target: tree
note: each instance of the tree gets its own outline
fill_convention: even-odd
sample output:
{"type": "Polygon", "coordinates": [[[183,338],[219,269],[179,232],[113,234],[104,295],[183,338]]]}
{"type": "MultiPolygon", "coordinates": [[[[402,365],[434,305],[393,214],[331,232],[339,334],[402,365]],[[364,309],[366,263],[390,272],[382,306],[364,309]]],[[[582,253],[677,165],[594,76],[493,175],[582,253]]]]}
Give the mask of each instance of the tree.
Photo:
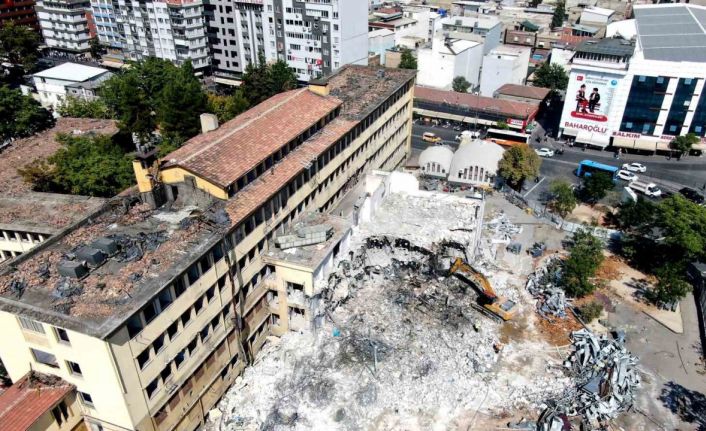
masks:
{"type": "Polygon", "coordinates": [[[691,286],[684,276],[685,272],[684,265],[666,264],[659,267],[654,273],[658,280],[657,285],[653,288],[646,291],[644,296],[650,301],[656,304],[668,304],[683,299],[691,290],[691,286]]]}
{"type": "Polygon", "coordinates": [[[502,159],[498,162],[498,173],[516,190],[520,189],[524,181],[529,178],[533,178],[538,176],[541,164],[541,160],[532,148],[525,144],[521,144],[512,147],[508,150],[504,152],[502,159]]]}
{"type": "Polygon", "coordinates": [[[191,62],[187,61],[182,67],[172,71],[172,75],[159,95],[159,102],[157,111],[160,128],[163,134],[179,136],[185,139],[190,138],[200,133],[200,123],[199,116],[206,111],[206,95],[203,90],[201,84],[195,76],[191,62]]]}
{"type": "Polygon", "coordinates": [[[553,94],[560,90],[565,90],[568,84],[569,78],[563,66],[556,64],[551,64],[545,61],[535,73],[534,85],[551,89],[553,94]]]}
{"type": "Polygon", "coordinates": [[[270,89],[270,97],[273,95],[296,88],[297,84],[297,79],[294,70],[283,60],[279,60],[274,63],[269,65],[267,72],[270,89]]]}
{"type": "Polygon", "coordinates": [[[551,207],[563,217],[570,213],[577,206],[577,200],[573,188],[568,182],[561,180],[556,180],[550,185],[551,201],[551,207]]]}
{"type": "Polygon", "coordinates": [[[559,0],[556,5],[552,18],[551,25],[552,28],[557,28],[562,26],[565,18],[565,0],[559,0]]]}
{"type": "Polygon", "coordinates": [[[57,140],[62,143],[62,148],[46,160],[40,160],[17,170],[25,181],[32,184],[34,190],[62,193],[106,197],[111,197],[129,187],[133,181],[131,158],[106,135],[91,136],[58,135],[57,140]]]}
{"type": "Polygon", "coordinates": [[[53,126],[54,120],[50,112],[43,108],[39,103],[29,96],[25,96],[18,90],[13,90],[4,86],[0,86],[0,142],[9,139],[30,136],[41,131],[53,126]]]}
{"type": "Polygon", "coordinates": [[[466,80],[464,76],[458,76],[453,79],[452,84],[453,91],[463,93],[467,93],[471,85],[471,83],[466,80]]]}
{"type": "Polygon", "coordinates": [[[417,60],[414,56],[411,50],[407,48],[403,48],[401,54],[400,63],[398,67],[402,69],[410,69],[417,70],[418,66],[417,65],[417,60]]]}
{"type": "Polygon", "coordinates": [[[507,122],[501,120],[496,122],[496,128],[499,129],[504,130],[508,130],[509,128],[509,124],[508,126],[507,122]]]}
{"type": "Polygon", "coordinates": [[[675,194],[661,201],[658,206],[658,213],[655,224],[661,231],[662,238],[661,243],[669,249],[666,255],[674,256],[675,260],[684,261],[706,259],[706,208],[700,206],[679,195],[675,194]]]}
{"type": "Polygon", "coordinates": [[[103,100],[99,99],[89,100],[85,100],[73,97],[70,97],[59,107],[58,112],[62,117],[84,118],[113,119],[113,114],[103,100]]]}
{"type": "Polygon", "coordinates": [[[609,190],[613,189],[614,185],[612,178],[609,174],[601,172],[595,172],[588,176],[584,177],[581,193],[582,199],[586,202],[594,204],[605,197],[609,190]]]}
{"type": "Polygon", "coordinates": [[[626,201],[619,205],[616,217],[617,224],[622,230],[632,234],[646,234],[653,226],[658,207],[650,201],[645,199],[640,195],[636,201],[626,201]]]}
{"type": "Polygon", "coordinates": [[[296,75],[293,69],[288,66],[286,62],[279,60],[272,64],[267,64],[264,54],[260,52],[257,64],[248,64],[242,79],[242,93],[248,100],[251,106],[256,105],[274,95],[284,91],[290,90],[295,88],[297,82],[296,75]]]}
{"type": "Polygon", "coordinates": [[[602,251],[603,246],[600,241],[587,230],[581,229],[574,233],[569,251],[570,255],[564,262],[563,282],[565,291],[570,295],[576,297],[581,297],[591,293],[595,288],[591,281],[602,262],[604,257],[602,251]]]}
{"type": "Polygon", "coordinates": [[[603,304],[597,301],[590,301],[578,307],[578,313],[585,323],[589,323],[598,318],[602,314],[603,310],[603,304]]]}
{"type": "Polygon", "coordinates": [[[207,103],[207,111],[214,114],[218,117],[219,123],[225,123],[246,110],[249,106],[249,102],[241,90],[236,90],[233,95],[218,95],[209,93],[207,103]]]}
{"type": "Polygon", "coordinates": [[[699,139],[696,135],[692,133],[688,133],[687,135],[675,137],[670,143],[670,148],[678,152],[680,156],[685,153],[688,154],[692,147],[694,145],[699,143],[699,139]]]}
{"type": "Polygon", "coordinates": [[[102,52],[103,54],[103,49],[97,36],[93,36],[89,41],[90,53],[92,58],[97,59],[101,58],[102,52]]]}
{"type": "Polygon", "coordinates": [[[37,33],[28,27],[21,25],[16,25],[13,21],[8,21],[0,27],[0,57],[6,57],[10,63],[23,65],[27,72],[31,71],[34,67],[39,54],[40,39],[37,33]]]}

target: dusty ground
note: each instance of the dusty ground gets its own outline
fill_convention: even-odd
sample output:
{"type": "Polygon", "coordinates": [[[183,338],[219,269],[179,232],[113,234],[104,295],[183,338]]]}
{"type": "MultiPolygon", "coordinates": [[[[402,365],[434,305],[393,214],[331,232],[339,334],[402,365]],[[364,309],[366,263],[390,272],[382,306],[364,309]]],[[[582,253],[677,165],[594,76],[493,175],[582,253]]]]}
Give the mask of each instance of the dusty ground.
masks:
{"type": "Polygon", "coordinates": [[[606,211],[606,207],[601,205],[590,206],[586,204],[579,204],[566,218],[567,221],[583,223],[590,225],[594,224],[603,225],[606,211]]]}

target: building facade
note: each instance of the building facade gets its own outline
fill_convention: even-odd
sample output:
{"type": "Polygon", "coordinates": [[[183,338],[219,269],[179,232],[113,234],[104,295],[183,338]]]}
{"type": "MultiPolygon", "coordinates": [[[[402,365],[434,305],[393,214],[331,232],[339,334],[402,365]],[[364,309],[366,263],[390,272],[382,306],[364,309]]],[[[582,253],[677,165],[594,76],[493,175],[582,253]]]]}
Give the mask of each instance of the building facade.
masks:
{"type": "Polygon", "coordinates": [[[36,30],[39,30],[39,25],[35,9],[35,0],[21,0],[17,1],[13,0],[5,0],[0,3],[0,28],[8,22],[12,22],[18,25],[25,25],[31,27],[36,30]]]}
{"type": "Polygon", "coordinates": [[[36,10],[44,41],[50,49],[80,53],[90,51],[90,30],[89,26],[90,0],[37,0],[36,10]]]}
{"type": "Polygon", "coordinates": [[[440,19],[436,31],[435,37],[448,37],[479,42],[483,43],[483,55],[488,53],[499,45],[502,38],[502,25],[498,18],[491,16],[476,14],[472,16],[460,16],[448,17],[440,19]]]}
{"type": "Polygon", "coordinates": [[[265,53],[264,37],[263,8],[262,0],[215,0],[208,3],[212,10],[208,15],[208,34],[213,58],[212,63],[215,76],[238,77],[244,72],[248,64],[259,64],[259,53],[265,53]]]}
{"type": "MultiPolygon", "coordinates": [[[[161,430],[193,431],[245,367],[252,362],[269,335],[279,335],[302,324],[316,324],[316,279],[325,279],[329,258],[310,266],[277,258],[275,246],[305,214],[326,213],[338,204],[352,184],[372,169],[393,170],[403,163],[410,149],[414,71],[347,66],[332,76],[312,83],[309,88],[279,94],[211,132],[196,137],[165,158],[168,162],[158,167],[152,153],[140,154],[133,164],[141,198],[157,208],[123,206],[120,198],[65,237],[52,240],[16,259],[16,271],[0,273],[0,285],[9,286],[0,297],[0,325],[7,337],[0,347],[0,355],[12,379],[18,379],[31,368],[58,376],[76,386],[81,411],[92,431],[161,430]],[[52,282],[58,272],[73,281],[55,292],[44,287],[44,281],[25,279],[36,263],[74,247],[79,239],[78,259],[51,264],[47,275],[52,282]],[[195,204],[203,216],[192,217],[195,204]],[[18,285],[18,276],[28,281],[18,285]],[[19,287],[25,294],[16,296],[19,287]]],[[[327,238],[327,248],[333,256],[347,236],[346,224],[324,217],[337,232],[327,238]]]]}
{"type": "Polygon", "coordinates": [[[56,110],[70,97],[88,101],[97,99],[96,92],[102,83],[110,78],[113,74],[105,69],[74,63],[64,63],[60,65],[35,74],[32,77],[40,102],[44,107],[56,110]]]}
{"type": "Polygon", "coordinates": [[[368,51],[368,6],[365,1],[353,0],[327,0],[319,2],[302,2],[295,0],[264,0],[265,40],[265,54],[268,61],[283,60],[294,69],[299,80],[306,81],[328,74],[347,64],[367,65],[368,51]]]}
{"type": "Polygon", "coordinates": [[[471,84],[470,91],[478,87],[480,80],[480,70],[482,62],[483,45],[481,43],[460,39],[449,39],[434,38],[431,48],[418,50],[418,81],[420,85],[447,90],[452,88],[453,79],[459,76],[463,77],[471,84]]]}
{"type": "Polygon", "coordinates": [[[483,66],[480,79],[480,94],[487,97],[492,97],[495,91],[502,86],[506,84],[513,84],[524,85],[527,77],[531,50],[529,47],[509,45],[501,45],[484,56],[483,61],[483,66]]]}

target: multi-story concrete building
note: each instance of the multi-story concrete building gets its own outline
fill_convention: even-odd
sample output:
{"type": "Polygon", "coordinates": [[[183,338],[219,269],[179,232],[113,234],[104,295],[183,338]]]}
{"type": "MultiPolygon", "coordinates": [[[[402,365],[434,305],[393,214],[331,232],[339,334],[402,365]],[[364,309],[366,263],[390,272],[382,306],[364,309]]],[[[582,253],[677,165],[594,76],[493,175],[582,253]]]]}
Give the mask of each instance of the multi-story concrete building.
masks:
{"type": "Polygon", "coordinates": [[[606,39],[598,41],[584,41],[577,48],[572,61],[566,100],[560,125],[562,134],[580,143],[603,148],[611,145],[617,148],[652,152],[669,150],[669,143],[676,136],[694,133],[703,140],[692,148],[706,151],[706,96],[703,89],[706,78],[706,31],[706,7],[686,4],[662,5],[636,5],[634,9],[637,37],[634,42],[621,39],[606,39]]]}
{"type": "Polygon", "coordinates": [[[265,33],[265,53],[268,60],[285,60],[296,72],[299,80],[306,81],[332,72],[347,64],[367,65],[368,51],[368,6],[365,1],[355,0],[325,0],[314,2],[303,2],[295,0],[264,0],[265,33]]]}
{"type": "Polygon", "coordinates": [[[37,73],[32,76],[39,100],[43,107],[56,110],[70,97],[88,101],[97,99],[97,90],[103,82],[109,79],[113,74],[105,69],[69,62],[37,73]]]}
{"type": "Polygon", "coordinates": [[[211,0],[209,4],[210,11],[208,18],[208,27],[214,73],[218,76],[231,77],[237,77],[243,73],[248,64],[258,64],[260,52],[265,53],[264,38],[263,13],[263,0],[211,0]]]}
{"type": "Polygon", "coordinates": [[[532,49],[528,47],[516,45],[500,45],[484,56],[482,70],[480,80],[480,94],[487,97],[493,97],[494,92],[499,88],[505,84],[525,84],[528,72],[528,68],[532,49]]]}
{"type": "Polygon", "coordinates": [[[86,52],[90,50],[89,42],[91,37],[89,26],[90,0],[38,0],[36,6],[37,15],[45,43],[51,49],[80,53],[86,52]]]}
{"type": "Polygon", "coordinates": [[[445,38],[434,38],[431,48],[418,50],[418,81],[420,85],[447,90],[452,88],[453,79],[459,76],[464,77],[471,85],[469,91],[473,91],[480,84],[480,70],[483,59],[483,44],[469,40],[445,38]]]}
{"type": "Polygon", "coordinates": [[[500,21],[497,17],[478,14],[470,16],[459,16],[442,18],[438,22],[435,37],[448,37],[456,39],[463,39],[483,43],[483,54],[485,55],[500,44],[502,37],[502,25],[500,21]]]}
{"type": "Polygon", "coordinates": [[[31,27],[36,30],[38,30],[39,26],[35,9],[35,0],[6,0],[0,3],[0,27],[4,26],[7,23],[12,22],[18,25],[25,25],[31,27]]]}
{"type": "Polygon", "coordinates": [[[210,132],[197,136],[159,162],[152,153],[142,153],[133,164],[140,195],[147,204],[137,204],[133,197],[119,197],[74,230],[48,240],[14,260],[15,270],[0,273],[0,325],[4,335],[0,355],[13,381],[20,378],[31,369],[59,376],[76,387],[82,412],[92,430],[194,430],[243,369],[251,362],[268,337],[317,322],[319,294],[313,284],[325,277],[349,230],[345,220],[325,214],[339,203],[353,183],[372,169],[392,170],[404,162],[410,149],[414,71],[347,66],[332,76],[311,82],[310,87],[279,94],[210,132]],[[323,243],[310,252],[280,253],[292,225],[301,238],[321,234],[323,243]],[[297,221],[324,223],[300,231],[297,221]]]}

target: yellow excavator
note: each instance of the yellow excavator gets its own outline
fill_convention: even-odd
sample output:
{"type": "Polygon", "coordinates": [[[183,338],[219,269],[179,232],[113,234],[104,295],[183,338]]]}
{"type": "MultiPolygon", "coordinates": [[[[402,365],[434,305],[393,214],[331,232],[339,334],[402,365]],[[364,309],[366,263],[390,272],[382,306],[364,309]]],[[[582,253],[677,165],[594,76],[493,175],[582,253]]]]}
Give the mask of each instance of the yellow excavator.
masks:
{"type": "Polygon", "coordinates": [[[485,276],[479,272],[475,270],[461,258],[456,258],[450,270],[450,274],[456,276],[472,286],[480,294],[479,301],[484,309],[503,320],[506,321],[513,319],[517,311],[516,303],[504,297],[498,296],[485,276]]]}

